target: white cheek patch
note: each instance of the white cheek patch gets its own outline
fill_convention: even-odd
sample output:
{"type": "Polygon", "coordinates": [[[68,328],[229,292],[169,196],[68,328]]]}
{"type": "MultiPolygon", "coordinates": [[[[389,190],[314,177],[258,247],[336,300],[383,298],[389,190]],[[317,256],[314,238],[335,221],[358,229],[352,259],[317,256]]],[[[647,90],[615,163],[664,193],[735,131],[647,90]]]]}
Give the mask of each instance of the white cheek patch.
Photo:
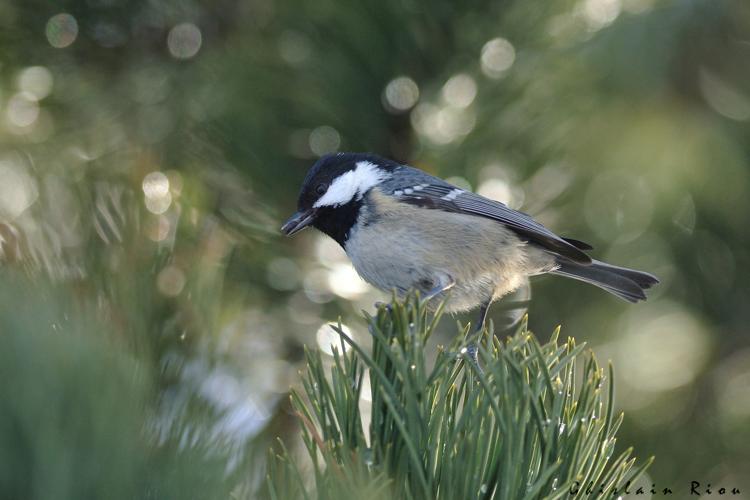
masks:
{"type": "Polygon", "coordinates": [[[334,180],[324,195],[316,201],[313,207],[317,208],[327,206],[339,206],[348,203],[354,198],[361,199],[364,194],[370,189],[389,177],[390,175],[373,163],[366,161],[361,161],[356,163],[356,168],[341,175],[334,180]]]}

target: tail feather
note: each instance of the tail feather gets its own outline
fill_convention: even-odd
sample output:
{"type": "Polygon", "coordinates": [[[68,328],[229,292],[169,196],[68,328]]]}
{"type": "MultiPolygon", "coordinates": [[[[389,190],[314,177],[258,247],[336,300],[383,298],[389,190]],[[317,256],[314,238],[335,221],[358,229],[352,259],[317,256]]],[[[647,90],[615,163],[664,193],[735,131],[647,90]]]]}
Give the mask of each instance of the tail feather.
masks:
{"type": "Polygon", "coordinates": [[[615,266],[594,260],[590,265],[583,265],[567,260],[560,259],[558,268],[551,273],[583,281],[601,288],[629,302],[635,302],[646,300],[645,290],[660,282],[655,276],[645,272],[615,266]]]}

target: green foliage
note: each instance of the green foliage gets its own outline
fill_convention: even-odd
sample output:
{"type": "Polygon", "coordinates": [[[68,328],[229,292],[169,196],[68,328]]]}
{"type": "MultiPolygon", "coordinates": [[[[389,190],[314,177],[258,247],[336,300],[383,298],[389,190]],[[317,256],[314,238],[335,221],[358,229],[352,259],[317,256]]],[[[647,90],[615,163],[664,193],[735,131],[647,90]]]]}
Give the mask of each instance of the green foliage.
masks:
{"type": "MultiPolygon", "coordinates": [[[[122,340],[110,335],[112,329],[97,319],[94,309],[74,305],[74,300],[51,285],[45,290],[26,286],[17,273],[2,271],[0,275],[0,446],[0,499],[57,499],[62,500],[103,499],[226,499],[237,486],[237,477],[227,475],[228,453],[208,453],[201,446],[183,446],[170,438],[157,443],[150,434],[156,420],[154,376],[147,361],[139,359],[122,346],[122,340]]],[[[174,433],[184,432],[187,428],[175,426],[174,433]]],[[[200,428],[194,418],[191,427],[200,428]]]]}
{"type": "MultiPolygon", "coordinates": [[[[274,458],[268,479],[268,493],[271,498],[498,498],[502,499],[589,498],[583,487],[578,494],[569,494],[575,483],[595,485],[605,497],[648,467],[650,460],[636,467],[631,448],[615,456],[615,436],[623,417],[614,415],[612,367],[607,372],[571,338],[559,345],[556,331],[549,343],[541,345],[522,323],[516,334],[504,341],[495,338],[479,353],[484,370],[479,370],[461,350],[462,362],[450,351],[440,350],[434,363],[427,360],[433,347],[426,345],[441,315],[428,315],[424,305],[415,297],[380,308],[375,317],[367,317],[373,344],[369,351],[356,344],[338,327],[343,354],[334,349],[333,364],[328,371],[319,351],[308,351],[304,394],[293,392],[292,403],[302,428],[304,443],[312,469],[310,486],[304,471],[286,447],[274,458]],[[371,394],[371,417],[360,401],[368,390],[371,394]]],[[[462,334],[451,348],[460,350],[462,334]]]]}

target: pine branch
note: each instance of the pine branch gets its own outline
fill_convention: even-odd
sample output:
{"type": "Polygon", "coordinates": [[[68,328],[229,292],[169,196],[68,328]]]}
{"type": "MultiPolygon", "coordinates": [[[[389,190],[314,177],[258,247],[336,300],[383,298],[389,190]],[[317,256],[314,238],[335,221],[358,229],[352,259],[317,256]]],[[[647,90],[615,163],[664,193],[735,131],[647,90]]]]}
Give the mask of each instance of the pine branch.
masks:
{"type": "Polygon", "coordinates": [[[441,315],[429,315],[419,300],[414,297],[379,308],[376,317],[366,316],[373,343],[369,351],[355,343],[337,327],[342,348],[334,350],[333,366],[326,371],[320,352],[308,350],[304,394],[294,393],[291,400],[299,418],[311,473],[306,475],[284,447],[271,461],[266,490],[269,498],[386,498],[423,499],[489,498],[506,499],[607,498],[638,477],[652,460],[636,465],[630,448],[615,457],[615,435],[623,417],[613,412],[613,370],[600,368],[593,355],[570,339],[559,345],[557,329],[549,343],[541,345],[523,323],[515,335],[503,341],[493,338],[479,350],[483,371],[477,369],[460,350],[465,331],[460,333],[449,351],[440,351],[434,364],[427,361],[428,341],[441,315]],[[361,395],[369,390],[372,404],[369,425],[363,419],[361,395]],[[365,387],[365,374],[369,375],[369,387],[365,387]]]}

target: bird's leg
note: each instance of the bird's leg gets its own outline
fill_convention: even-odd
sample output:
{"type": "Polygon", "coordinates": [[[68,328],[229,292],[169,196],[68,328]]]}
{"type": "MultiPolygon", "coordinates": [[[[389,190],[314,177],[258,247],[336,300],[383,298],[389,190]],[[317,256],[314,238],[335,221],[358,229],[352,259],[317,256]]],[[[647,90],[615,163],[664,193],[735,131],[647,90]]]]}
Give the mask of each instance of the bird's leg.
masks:
{"type": "Polygon", "coordinates": [[[481,335],[489,308],[492,302],[492,297],[481,304],[479,311],[479,316],[474,331],[468,334],[469,339],[469,343],[467,344],[466,351],[475,367],[481,372],[482,371],[478,360],[478,345],[476,341],[481,335]]]}
{"type": "Polygon", "coordinates": [[[481,331],[484,327],[488,311],[492,303],[492,297],[480,305],[479,314],[475,329],[475,333],[481,331]]]}
{"type": "Polygon", "coordinates": [[[386,311],[391,312],[392,308],[392,307],[389,303],[381,301],[377,301],[374,305],[376,310],[378,310],[382,307],[386,309],[386,311]]]}

